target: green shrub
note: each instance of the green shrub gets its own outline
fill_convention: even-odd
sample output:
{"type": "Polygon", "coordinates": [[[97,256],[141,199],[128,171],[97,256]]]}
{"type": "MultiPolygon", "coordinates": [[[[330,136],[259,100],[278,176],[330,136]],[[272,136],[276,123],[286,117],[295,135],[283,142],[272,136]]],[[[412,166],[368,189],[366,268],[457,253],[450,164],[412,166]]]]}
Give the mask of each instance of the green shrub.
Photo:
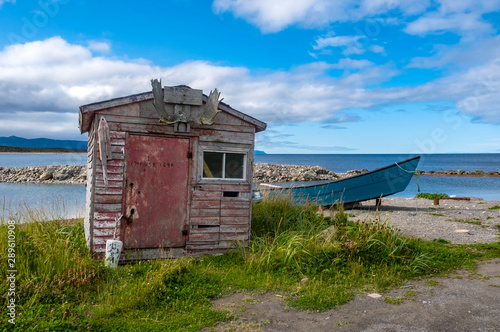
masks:
{"type": "Polygon", "coordinates": [[[418,198],[434,199],[437,198],[449,197],[447,194],[443,193],[437,193],[437,192],[433,194],[431,193],[419,193],[415,196],[418,198]]]}

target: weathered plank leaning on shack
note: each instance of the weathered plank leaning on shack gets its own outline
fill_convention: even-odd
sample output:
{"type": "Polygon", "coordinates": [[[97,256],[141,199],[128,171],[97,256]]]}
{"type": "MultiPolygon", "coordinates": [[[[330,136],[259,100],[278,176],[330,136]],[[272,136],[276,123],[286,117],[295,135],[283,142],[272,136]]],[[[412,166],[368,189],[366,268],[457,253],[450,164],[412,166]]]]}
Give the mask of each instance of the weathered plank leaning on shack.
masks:
{"type": "Polygon", "coordinates": [[[254,118],[242,113],[219,101],[219,92],[215,89],[209,96],[203,95],[202,91],[183,86],[161,88],[161,82],[152,80],[153,91],[81,106],[79,110],[79,124],[81,133],[88,132],[88,157],[85,223],[85,234],[88,247],[95,256],[103,258],[107,240],[112,238],[118,221],[117,237],[125,244],[121,261],[157,258],[164,258],[220,252],[233,248],[236,242],[246,243],[249,239],[250,229],[252,182],[252,169],[255,133],[266,129],[266,124],[254,118]]]}

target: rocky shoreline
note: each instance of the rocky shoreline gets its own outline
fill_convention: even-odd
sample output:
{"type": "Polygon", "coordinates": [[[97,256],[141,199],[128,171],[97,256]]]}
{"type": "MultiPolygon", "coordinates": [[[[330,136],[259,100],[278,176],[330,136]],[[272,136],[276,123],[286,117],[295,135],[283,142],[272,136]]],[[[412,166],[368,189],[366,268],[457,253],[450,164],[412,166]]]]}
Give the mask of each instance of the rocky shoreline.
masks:
{"type": "MultiPolygon", "coordinates": [[[[12,168],[0,167],[0,182],[9,183],[61,184],[76,184],[81,185],[86,183],[86,165],[59,165],[54,166],[16,167],[12,168]]],[[[254,183],[261,183],[308,181],[334,180],[369,172],[365,169],[361,170],[352,170],[345,173],[336,173],[319,166],[310,166],[288,165],[265,163],[254,163],[254,183]]],[[[425,176],[477,176],[500,177],[500,172],[496,171],[488,172],[477,170],[473,172],[469,171],[464,171],[460,169],[456,171],[452,170],[438,171],[420,171],[420,175],[425,176]]]]}
{"type": "Polygon", "coordinates": [[[73,184],[82,185],[86,183],[86,165],[55,165],[53,166],[18,167],[9,168],[5,167],[0,167],[0,182],[11,183],[23,183],[46,184],[73,184]]]}

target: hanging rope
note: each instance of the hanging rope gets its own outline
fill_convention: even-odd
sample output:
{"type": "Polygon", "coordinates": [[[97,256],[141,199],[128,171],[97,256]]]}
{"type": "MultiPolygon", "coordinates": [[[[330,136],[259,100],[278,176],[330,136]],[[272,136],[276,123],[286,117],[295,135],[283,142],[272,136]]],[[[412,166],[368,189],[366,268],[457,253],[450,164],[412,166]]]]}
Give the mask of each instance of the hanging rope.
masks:
{"type": "MultiPolygon", "coordinates": [[[[414,170],[416,171],[411,171],[407,170],[402,167],[396,162],[395,163],[397,167],[398,165],[398,168],[407,173],[412,174],[415,176],[415,182],[417,186],[417,192],[416,197],[420,192],[420,187],[419,183],[420,175],[421,175],[420,170],[416,169],[414,170]]],[[[417,199],[415,199],[416,206],[415,207],[416,209],[414,214],[412,213],[408,214],[411,215],[415,216],[418,212],[418,206],[417,199]]]]}

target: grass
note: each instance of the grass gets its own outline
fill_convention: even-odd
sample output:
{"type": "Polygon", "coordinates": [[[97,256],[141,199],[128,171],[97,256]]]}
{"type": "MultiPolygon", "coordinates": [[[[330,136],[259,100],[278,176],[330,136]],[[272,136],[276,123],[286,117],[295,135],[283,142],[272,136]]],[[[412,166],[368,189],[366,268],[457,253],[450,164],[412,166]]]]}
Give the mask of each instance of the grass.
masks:
{"type": "Polygon", "coordinates": [[[429,286],[438,286],[439,284],[439,282],[433,279],[430,279],[426,281],[426,284],[429,286]]]}
{"type": "Polygon", "coordinates": [[[403,297],[391,298],[393,297],[384,297],[383,300],[386,303],[393,304],[395,305],[403,303],[404,299],[403,297]]]}
{"type": "MultiPolygon", "coordinates": [[[[351,221],[341,208],[330,217],[319,215],[315,206],[295,207],[285,198],[274,198],[253,206],[252,219],[252,240],[248,248],[240,248],[220,256],[144,262],[120,266],[114,270],[105,268],[102,261],[93,260],[86,247],[82,220],[37,220],[36,211],[26,211],[32,222],[15,225],[16,247],[16,326],[6,322],[8,283],[0,283],[0,330],[101,331],[196,331],[233,318],[230,312],[212,309],[211,300],[236,292],[279,292],[286,295],[286,305],[306,310],[323,311],[348,302],[358,292],[379,292],[402,285],[409,279],[444,273],[463,267],[473,267],[478,258],[500,257],[500,243],[461,246],[439,241],[431,242],[401,236],[396,230],[377,220],[351,221]],[[299,282],[307,276],[308,282],[299,282]]],[[[0,226],[0,277],[6,281],[8,266],[8,226],[0,226]]]]}
{"type": "Polygon", "coordinates": [[[435,199],[436,198],[450,197],[447,194],[443,193],[439,193],[435,192],[437,193],[418,193],[416,196],[416,198],[435,199]]]}
{"type": "Polygon", "coordinates": [[[500,206],[499,205],[495,205],[491,207],[489,207],[489,210],[500,210],[500,206]]]}
{"type": "Polygon", "coordinates": [[[447,221],[459,222],[460,223],[470,224],[483,226],[481,222],[476,220],[472,221],[460,219],[456,219],[450,220],[452,219],[447,219],[447,221]]]}

